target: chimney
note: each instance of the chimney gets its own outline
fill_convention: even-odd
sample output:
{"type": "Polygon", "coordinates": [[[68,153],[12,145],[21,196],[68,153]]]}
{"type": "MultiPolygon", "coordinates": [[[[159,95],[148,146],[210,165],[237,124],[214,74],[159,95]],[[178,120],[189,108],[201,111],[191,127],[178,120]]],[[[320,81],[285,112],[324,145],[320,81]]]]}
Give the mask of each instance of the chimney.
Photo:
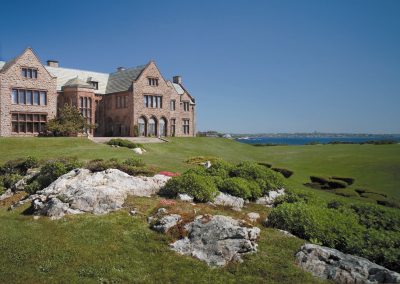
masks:
{"type": "Polygon", "coordinates": [[[59,62],[55,60],[47,60],[47,66],[54,67],[59,67],[59,62]]]}
{"type": "Polygon", "coordinates": [[[173,83],[178,84],[182,84],[182,77],[180,76],[173,76],[173,83]]]}
{"type": "Polygon", "coordinates": [[[119,72],[120,71],[124,71],[125,69],[125,67],[119,66],[121,67],[117,67],[117,71],[119,72]]]}

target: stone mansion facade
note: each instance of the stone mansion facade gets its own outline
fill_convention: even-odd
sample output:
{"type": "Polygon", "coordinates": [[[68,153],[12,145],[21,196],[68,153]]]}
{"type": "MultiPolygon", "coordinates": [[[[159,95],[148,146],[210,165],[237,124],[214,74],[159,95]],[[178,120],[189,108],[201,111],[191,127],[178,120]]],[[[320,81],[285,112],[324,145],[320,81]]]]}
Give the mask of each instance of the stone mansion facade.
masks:
{"type": "Polygon", "coordinates": [[[66,104],[76,107],[90,124],[96,125],[95,129],[90,131],[89,135],[104,136],[195,136],[195,100],[184,87],[180,76],[174,76],[172,82],[163,78],[154,61],[150,61],[148,64],[131,68],[119,67],[116,72],[110,74],[59,67],[57,60],[48,60],[46,66],[42,64],[31,48],[27,48],[21,55],[7,62],[0,61],[0,136],[32,136],[39,135],[45,128],[46,122],[57,116],[57,110],[66,104]]]}

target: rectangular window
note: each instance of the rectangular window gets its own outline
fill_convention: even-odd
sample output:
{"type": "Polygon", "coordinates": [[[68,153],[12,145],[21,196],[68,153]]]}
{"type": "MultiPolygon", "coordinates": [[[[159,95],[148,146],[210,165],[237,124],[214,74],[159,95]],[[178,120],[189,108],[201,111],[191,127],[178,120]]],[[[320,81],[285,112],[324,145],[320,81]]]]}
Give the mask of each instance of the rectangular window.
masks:
{"type": "Polygon", "coordinates": [[[148,82],[150,86],[158,86],[158,78],[148,78],[148,82]]]}
{"type": "Polygon", "coordinates": [[[13,89],[12,92],[12,103],[14,104],[27,105],[47,105],[47,93],[43,91],[28,90],[18,89],[13,89]]]}
{"type": "Polygon", "coordinates": [[[45,124],[47,120],[47,115],[45,114],[29,113],[13,113],[11,114],[12,126],[12,132],[15,133],[38,133],[45,130],[45,124]]]}
{"type": "Polygon", "coordinates": [[[12,103],[14,104],[18,104],[18,91],[16,90],[12,90],[12,103]]]}
{"type": "Polygon", "coordinates": [[[18,90],[19,97],[18,102],[19,104],[23,104],[27,103],[25,101],[25,90],[18,90]]]}
{"type": "MultiPolygon", "coordinates": [[[[144,98],[144,104],[146,108],[162,108],[162,96],[145,95],[144,98]]],[[[126,106],[126,101],[125,104],[126,106]]]]}
{"type": "Polygon", "coordinates": [[[40,92],[40,105],[47,105],[47,96],[46,92],[40,92]]]}
{"type": "Polygon", "coordinates": [[[186,135],[190,134],[189,133],[189,119],[183,119],[183,133],[186,135]]]}
{"type": "Polygon", "coordinates": [[[185,111],[189,111],[189,102],[183,102],[184,110],[185,111]]]}
{"type": "Polygon", "coordinates": [[[33,91],[33,104],[35,105],[39,105],[39,91],[33,91]]]}
{"type": "Polygon", "coordinates": [[[38,72],[37,69],[31,68],[24,68],[20,69],[22,70],[22,76],[26,78],[30,78],[28,79],[35,78],[35,80],[38,76],[38,72]]]}
{"type": "Polygon", "coordinates": [[[175,100],[171,100],[170,103],[170,109],[171,111],[175,111],[176,107],[176,101],[175,100]]]}
{"type": "Polygon", "coordinates": [[[27,90],[26,93],[26,104],[28,105],[32,105],[32,92],[31,90],[27,90]]]}

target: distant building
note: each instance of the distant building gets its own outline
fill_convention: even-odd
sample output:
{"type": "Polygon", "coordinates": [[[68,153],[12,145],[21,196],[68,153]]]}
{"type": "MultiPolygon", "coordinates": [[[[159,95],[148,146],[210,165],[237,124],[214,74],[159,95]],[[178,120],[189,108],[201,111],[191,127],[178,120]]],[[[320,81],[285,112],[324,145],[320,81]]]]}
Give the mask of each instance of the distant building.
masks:
{"type": "Polygon", "coordinates": [[[222,137],[225,138],[230,139],[233,137],[229,134],[224,134],[222,137]]]}
{"type": "Polygon", "coordinates": [[[48,120],[54,118],[57,114],[57,110],[66,104],[77,107],[89,123],[96,124],[97,128],[87,134],[97,136],[143,136],[194,136],[196,132],[195,125],[195,100],[183,85],[181,76],[174,76],[172,82],[163,78],[154,61],[132,68],[119,67],[116,72],[110,74],[59,67],[58,61],[48,59],[46,67],[42,64],[32,49],[28,47],[21,55],[7,62],[0,61],[0,136],[35,136],[43,131],[48,120]]]}

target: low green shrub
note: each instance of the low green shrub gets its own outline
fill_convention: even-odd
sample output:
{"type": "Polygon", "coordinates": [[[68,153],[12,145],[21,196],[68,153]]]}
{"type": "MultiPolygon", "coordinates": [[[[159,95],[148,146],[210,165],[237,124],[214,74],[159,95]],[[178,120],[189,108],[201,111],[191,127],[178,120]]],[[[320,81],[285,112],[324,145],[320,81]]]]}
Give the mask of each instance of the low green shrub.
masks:
{"type": "Polygon", "coordinates": [[[372,204],[364,203],[358,203],[354,204],[351,204],[350,207],[358,216],[360,225],[361,223],[368,228],[371,228],[379,230],[385,230],[400,231],[400,210],[372,204]]]}
{"type": "Polygon", "coordinates": [[[293,174],[294,172],[290,170],[283,168],[272,168],[273,171],[280,173],[286,178],[290,178],[293,174]]]}
{"type": "Polygon", "coordinates": [[[243,198],[244,199],[250,199],[254,200],[262,196],[262,191],[257,183],[253,181],[238,177],[234,177],[232,178],[228,178],[224,180],[223,181],[218,187],[220,191],[227,193],[234,196],[243,198]]]}
{"type": "Polygon", "coordinates": [[[0,195],[2,195],[6,190],[1,184],[0,187],[0,195]]]}
{"type": "Polygon", "coordinates": [[[242,162],[235,166],[230,172],[230,177],[240,177],[249,180],[254,180],[258,183],[264,194],[272,190],[280,189],[280,188],[284,187],[283,177],[279,173],[275,172],[270,169],[253,162],[242,162]]]}
{"type": "Polygon", "coordinates": [[[257,164],[265,167],[270,168],[272,167],[272,164],[267,163],[263,162],[260,162],[257,164]]]}
{"type": "Polygon", "coordinates": [[[206,202],[213,201],[217,194],[218,194],[218,190],[213,180],[208,177],[190,173],[171,178],[167,183],[160,193],[169,197],[175,197],[179,193],[185,193],[193,197],[196,201],[201,202],[206,202]]]}
{"type": "Polygon", "coordinates": [[[209,175],[214,176],[218,176],[222,178],[228,178],[232,169],[234,168],[234,165],[230,163],[223,160],[217,160],[212,163],[210,168],[206,169],[206,173],[209,175]]]}
{"type": "Polygon", "coordinates": [[[40,189],[48,186],[60,176],[65,174],[74,169],[82,167],[82,163],[80,163],[76,157],[70,157],[68,158],[61,158],[47,161],[42,167],[38,176],[36,179],[40,185],[40,189]]]}
{"type": "Polygon", "coordinates": [[[132,142],[126,139],[117,138],[113,138],[107,142],[108,145],[112,145],[129,148],[131,149],[136,148],[143,148],[143,145],[141,144],[132,142]]]}
{"type": "Polygon", "coordinates": [[[145,165],[145,164],[142,160],[138,158],[132,158],[134,157],[130,158],[124,161],[123,164],[130,166],[139,167],[144,167],[145,165]]]}
{"type": "Polygon", "coordinates": [[[42,189],[42,187],[38,180],[33,180],[33,181],[25,186],[25,191],[29,194],[33,194],[37,192],[38,190],[42,189]]]}
{"type": "Polygon", "coordinates": [[[331,179],[343,181],[347,183],[347,185],[352,185],[354,183],[355,179],[353,178],[348,177],[344,177],[332,176],[331,179]]]}
{"type": "Polygon", "coordinates": [[[191,157],[185,161],[185,163],[194,165],[198,165],[205,162],[209,161],[213,164],[214,162],[218,160],[218,158],[217,157],[209,156],[193,156],[195,157],[191,157]]]}
{"type": "Polygon", "coordinates": [[[35,168],[39,166],[39,162],[38,159],[30,156],[26,157],[28,158],[22,158],[8,161],[3,165],[0,168],[0,175],[9,174],[15,174],[26,175],[28,169],[35,168]]]}
{"type": "Polygon", "coordinates": [[[116,159],[105,160],[101,159],[97,159],[89,161],[85,166],[88,169],[93,172],[98,172],[103,171],[109,169],[117,169],[122,171],[130,175],[135,176],[141,175],[142,176],[154,176],[156,172],[155,169],[150,168],[146,167],[142,160],[135,158],[130,158],[122,162],[121,162],[116,159]]]}
{"type": "Polygon", "coordinates": [[[324,177],[318,176],[310,176],[310,178],[311,182],[315,183],[324,184],[328,184],[329,180],[329,179],[324,177]]]}
{"type": "Polygon", "coordinates": [[[346,182],[339,180],[329,180],[328,183],[329,188],[331,189],[346,188],[348,184],[346,182]]]}
{"type": "Polygon", "coordinates": [[[4,188],[9,189],[13,187],[18,181],[22,179],[22,176],[18,174],[12,173],[10,174],[6,174],[1,177],[1,181],[4,188]]]}
{"type": "Polygon", "coordinates": [[[358,197],[358,195],[353,189],[349,188],[341,188],[339,189],[335,189],[334,192],[336,195],[347,197],[358,197]]]}
{"type": "Polygon", "coordinates": [[[337,210],[325,208],[320,206],[307,204],[302,202],[296,203],[284,203],[275,208],[268,217],[268,223],[272,226],[280,229],[287,230],[296,235],[307,240],[316,239],[324,245],[344,251],[348,253],[355,253],[360,251],[363,245],[362,241],[365,230],[358,222],[357,214],[349,214],[349,212],[341,212],[337,210]]]}

